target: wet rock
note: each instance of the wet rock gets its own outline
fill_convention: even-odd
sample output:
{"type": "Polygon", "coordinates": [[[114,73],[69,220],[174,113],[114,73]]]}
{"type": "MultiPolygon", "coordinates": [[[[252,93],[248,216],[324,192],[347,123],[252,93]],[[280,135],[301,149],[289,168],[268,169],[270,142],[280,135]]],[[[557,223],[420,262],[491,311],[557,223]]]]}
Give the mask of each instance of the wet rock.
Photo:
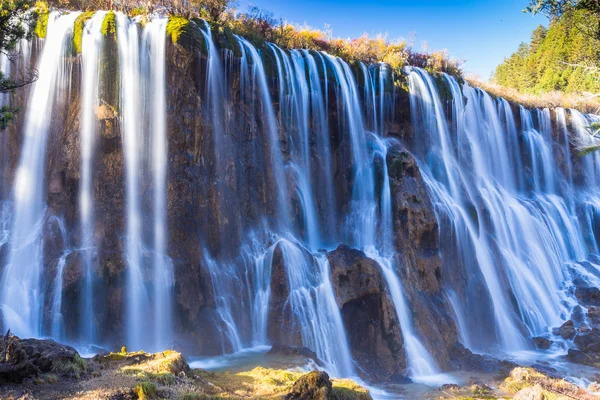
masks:
{"type": "Polygon", "coordinates": [[[572,339],[576,336],[576,331],[572,320],[567,320],[559,329],[559,333],[562,338],[567,339],[572,339]]]}
{"type": "Polygon", "coordinates": [[[351,300],[374,294],[380,294],[382,286],[381,268],[377,262],[367,257],[365,253],[342,244],[334,251],[328,254],[328,259],[331,266],[331,280],[335,288],[336,300],[340,308],[351,300]]]}
{"type": "Polygon", "coordinates": [[[591,323],[595,325],[596,324],[600,324],[600,307],[590,306],[588,309],[587,313],[587,317],[590,322],[591,323]]]}
{"type": "Polygon", "coordinates": [[[412,154],[399,144],[395,144],[388,150],[386,161],[388,169],[392,202],[394,245],[398,252],[394,261],[403,284],[403,288],[412,312],[415,330],[425,347],[431,354],[441,368],[449,368],[451,364],[451,354],[453,346],[458,342],[456,327],[445,297],[441,292],[443,272],[440,248],[439,226],[435,209],[417,162],[412,154]]]}
{"type": "Polygon", "coordinates": [[[311,350],[305,347],[298,347],[281,345],[275,344],[271,348],[267,353],[269,355],[299,356],[301,356],[312,359],[316,361],[318,358],[316,354],[311,350]]]}
{"type": "Polygon", "coordinates": [[[579,323],[583,322],[584,318],[584,314],[583,309],[580,305],[578,305],[573,308],[571,315],[571,320],[575,322],[575,323],[579,323]]]}
{"type": "Polygon", "coordinates": [[[381,266],[375,261],[367,257],[364,252],[342,245],[327,255],[330,265],[331,281],[342,316],[353,358],[357,362],[360,375],[374,381],[395,381],[404,379],[396,373],[404,370],[406,366],[402,335],[395,308],[387,288],[387,283],[382,275],[381,266]]]}
{"type": "Polygon", "coordinates": [[[503,376],[507,376],[511,370],[518,366],[517,364],[506,360],[499,360],[490,356],[477,354],[472,352],[459,343],[455,345],[451,354],[453,362],[454,369],[459,370],[480,372],[493,373],[503,376]]]}
{"type": "Polygon", "coordinates": [[[593,363],[594,359],[584,352],[578,349],[570,348],[572,349],[569,349],[566,357],[568,361],[578,364],[589,365],[593,363]]]}
{"type": "Polygon", "coordinates": [[[282,345],[297,347],[302,347],[302,339],[298,330],[291,331],[292,317],[288,301],[289,293],[289,285],[286,270],[284,255],[280,245],[278,244],[273,253],[271,276],[271,293],[269,305],[269,310],[267,334],[270,341],[282,345]]]}
{"type": "Polygon", "coordinates": [[[545,350],[549,349],[552,344],[552,341],[547,338],[543,337],[535,337],[534,336],[533,341],[536,347],[537,348],[541,350],[545,350]]]}
{"type": "Polygon", "coordinates": [[[584,351],[586,354],[597,357],[600,356],[600,329],[594,327],[594,329],[586,333],[579,334],[575,337],[574,342],[580,350],[584,351]]]}
{"type": "Polygon", "coordinates": [[[600,306],[600,289],[596,287],[577,287],[575,291],[575,296],[582,304],[590,306],[600,306]]]}
{"type": "Polygon", "coordinates": [[[284,398],[288,400],[333,400],[335,397],[333,393],[332,384],[327,373],[320,371],[314,371],[300,377],[293,385],[291,392],[284,398]]]}

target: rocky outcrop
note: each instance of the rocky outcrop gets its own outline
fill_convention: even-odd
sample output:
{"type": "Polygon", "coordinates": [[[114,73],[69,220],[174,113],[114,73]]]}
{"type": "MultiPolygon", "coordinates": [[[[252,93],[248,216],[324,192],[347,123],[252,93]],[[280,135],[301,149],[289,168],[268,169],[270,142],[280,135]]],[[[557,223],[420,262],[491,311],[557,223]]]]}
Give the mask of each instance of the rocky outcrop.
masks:
{"type": "Polygon", "coordinates": [[[320,371],[313,371],[299,378],[294,384],[290,393],[284,398],[287,400],[332,400],[336,398],[333,393],[332,384],[327,373],[320,371]]]}
{"type": "Polygon", "coordinates": [[[364,252],[341,245],[335,250],[327,254],[331,270],[331,280],[347,333],[348,340],[352,355],[363,375],[374,381],[395,380],[401,380],[402,371],[406,368],[406,362],[401,331],[395,308],[388,291],[387,284],[382,274],[380,265],[375,261],[367,257],[364,252]]]}
{"type": "Polygon", "coordinates": [[[595,366],[600,362],[600,328],[594,328],[589,331],[577,334],[573,341],[577,348],[575,349],[569,349],[567,357],[570,360],[577,363],[595,366]]]}
{"type": "Polygon", "coordinates": [[[9,383],[20,383],[27,379],[31,379],[36,377],[42,373],[50,373],[63,374],[77,372],[82,372],[85,368],[85,363],[74,348],[57,343],[51,340],[23,339],[13,336],[8,332],[4,337],[0,338],[0,382],[9,383]]]}
{"type": "Polygon", "coordinates": [[[456,329],[453,319],[447,308],[447,302],[442,295],[442,263],[440,252],[439,226],[433,205],[416,160],[402,145],[394,145],[388,150],[387,161],[392,199],[393,217],[394,243],[397,250],[396,264],[409,301],[416,330],[428,348],[442,368],[449,368],[451,364],[451,352],[458,340],[456,329]]]}

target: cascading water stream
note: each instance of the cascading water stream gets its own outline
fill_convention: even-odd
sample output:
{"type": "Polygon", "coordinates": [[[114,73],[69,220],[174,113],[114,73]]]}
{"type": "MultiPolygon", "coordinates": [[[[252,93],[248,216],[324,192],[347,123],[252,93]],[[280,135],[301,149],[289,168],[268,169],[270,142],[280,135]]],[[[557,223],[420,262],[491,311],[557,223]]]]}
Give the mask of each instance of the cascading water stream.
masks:
{"type": "Polygon", "coordinates": [[[415,381],[427,383],[431,382],[448,381],[447,377],[439,375],[440,371],[429,352],[422,343],[415,332],[411,315],[404,293],[400,279],[395,271],[393,246],[392,207],[391,193],[386,159],[388,147],[386,143],[375,135],[372,142],[375,148],[374,154],[383,159],[383,182],[381,196],[381,234],[384,252],[384,256],[373,246],[367,247],[364,252],[380,265],[390,293],[400,325],[404,341],[405,351],[408,367],[408,375],[415,381]]]}
{"type": "Polygon", "coordinates": [[[46,146],[49,134],[52,111],[56,97],[69,86],[71,75],[66,62],[66,53],[71,50],[73,24],[79,13],[66,13],[53,12],[49,15],[47,34],[43,50],[38,62],[40,74],[37,81],[33,84],[25,118],[24,141],[14,186],[14,212],[8,261],[4,268],[0,289],[0,306],[2,313],[4,326],[11,328],[14,333],[21,336],[38,337],[42,335],[42,313],[43,297],[41,282],[43,270],[43,252],[42,227],[45,216],[45,188],[44,169],[46,157],[46,146]]]}
{"type": "Polygon", "coordinates": [[[167,186],[166,94],[165,79],[165,45],[166,19],[156,18],[147,23],[140,34],[138,23],[117,12],[117,37],[119,61],[120,86],[121,127],[123,134],[123,151],[125,160],[126,220],[125,256],[127,263],[127,345],[132,348],[147,348],[159,350],[165,348],[170,340],[173,284],[174,280],[172,264],[167,254],[167,227],[166,218],[167,186]],[[140,173],[146,164],[151,173],[152,191],[152,227],[144,225],[144,212],[142,208],[142,187],[148,183],[144,181],[144,174],[140,173]],[[144,334],[143,328],[149,319],[153,323],[154,329],[151,335],[144,334]],[[144,231],[152,231],[152,243],[149,247],[144,244],[144,231]],[[149,146],[151,159],[145,161],[143,149],[149,146]]]}
{"type": "Polygon", "coordinates": [[[167,253],[167,173],[168,149],[166,123],[167,119],[166,110],[166,85],[165,81],[166,33],[167,20],[163,18],[155,18],[145,25],[143,33],[142,48],[147,50],[148,54],[143,56],[143,60],[148,63],[150,93],[152,93],[151,111],[151,151],[152,159],[151,163],[153,187],[153,280],[153,294],[154,328],[155,336],[153,345],[156,350],[165,349],[172,340],[172,299],[174,279],[172,262],[167,253]]]}
{"type": "MultiPolygon", "coordinates": [[[[71,253],[67,249],[61,256],[58,261],[56,266],[57,272],[54,280],[52,292],[52,303],[51,310],[52,314],[51,325],[51,334],[54,339],[59,340],[64,340],[65,336],[64,316],[62,312],[63,282],[64,269],[66,264],[66,258],[71,253]]],[[[62,237],[63,242],[66,242],[67,236],[67,232],[65,227],[63,221],[56,217],[52,217],[58,226],[62,237]]]]}
{"type": "MultiPolygon", "coordinates": [[[[567,312],[565,305],[570,303],[566,285],[570,275],[568,268],[574,261],[586,259],[587,250],[579,221],[569,205],[571,201],[557,196],[558,182],[566,180],[556,169],[552,151],[551,118],[547,109],[537,112],[538,129],[529,110],[520,108],[523,143],[527,151],[520,150],[508,104],[504,100],[492,101],[489,95],[465,84],[461,92],[452,78],[447,77],[452,89],[453,115],[455,134],[451,137],[443,122],[446,118],[434,82],[423,70],[408,69],[414,127],[429,133],[430,149],[420,149],[420,164],[426,182],[435,199],[442,235],[455,238],[457,249],[445,248],[450,262],[459,263],[474,277],[481,276],[495,322],[492,330],[483,330],[458,317],[459,330],[473,349],[482,349],[496,343],[504,351],[527,349],[526,338],[542,334],[559,325],[567,312]],[[521,167],[521,156],[524,165],[529,167],[529,182],[518,175],[527,171],[521,167]],[[422,115],[438,115],[428,126],[422,115]],[[515,165],[512,170],[506,165],[515,165]]],[[[478,280],[456,284],[450,276],[447,291],[457,315],[480,315],[487,306],[485,301],[473,305],[468,293],[482,290],[478,280]]],[[[488,318],[489,311],[480,320],[488,318]]]]}
{"type": "Polygon", "coordinates": [[[93,168],[96,128],[95,108],[100,106],[99,98],[100,72],[98,67],[103,43],[103,37],[101,26],[107,12],[97,12],[91,19],[86,22],[82,38],[82,84],[81,137],[81,174],[79,194],[79,207],[81,238],[81,251],[83,258],[83,263],[85,279],[81,316],[82,338],[87,343],[93,343],[95,332],[93,313],[93,280],[92,276],[94,267],[93,263],[96,245],[94,238],[93,182],[93,168]]]}
{"type": "Polygon", "coordinates": [[[125,255],[127,264],[127,345],[131,348],[141,348],[143,341],[144,311],[149,309],[150,299],[144,283],[142,268],[142,214],[140,200],[140,177],[141,163],[139,150],[143,145],[143,141],[140,124],[142,120],[140,102],[142,98],[141,93],[139,58],[139,37],[138,26],[122,13],[117,13],[117,35],[119,62],[121,121],[121,126],[123,137],[126,183],[126,229],[127,235],[125,239],[126,247],[125,255]]]}

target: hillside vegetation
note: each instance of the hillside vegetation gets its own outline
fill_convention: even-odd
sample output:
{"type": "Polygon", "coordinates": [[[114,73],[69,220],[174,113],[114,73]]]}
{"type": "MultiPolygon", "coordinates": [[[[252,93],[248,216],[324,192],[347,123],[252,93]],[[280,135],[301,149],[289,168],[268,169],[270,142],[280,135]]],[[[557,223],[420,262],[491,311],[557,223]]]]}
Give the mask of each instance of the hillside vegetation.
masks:
{"type": "Polygon", "coordinates": [[[431,72],[446,72],[458,77],[462,76],[459,61],[452,58],[446,50],[436,51],[417,51],[411,48],[412,44],[404,40],[393,40],[382,34],[371,36],[364,34],[356,38],[348,39],[334,37],[333,32],[329,26],[319,29],[297,25],[277,18],[270,12],[251,5],[248,10],[237,10],[235,0],[160,0],[151,2],[144,0],[40,0],[37,5],[45,3],[44,7],[91,11],[103,9],[121,11],[132,16],[146,15],[154,13],[190,20],[198,18],[208,21],[211,25],[226,29],[235,34],[245,37],[255,44],[262,42],[271,42],[285,49],[304,49],[327,52],[340,57],[349,62],[358,61],[368,64],[382,62],[389,64],[398,74],[404,65],[412,65],[424,68],[431,72]]]}
{"type": "Polygon", "coordinates": [[[515,52],[497,67],[491,82],[506,88],[514,89],[523,94],[550,97],[545,94],[557,91],[567,95],[578,94],[583,98],[594,98],[595,94],[600,92],[600,40],[590,33],[590,28],[598,25],[598,15],[587,10],[579,9],[570,9],[559,16],[552,18],[548,28],[540,26],[534,30],[530,43],[522,43],[515,52]]]}

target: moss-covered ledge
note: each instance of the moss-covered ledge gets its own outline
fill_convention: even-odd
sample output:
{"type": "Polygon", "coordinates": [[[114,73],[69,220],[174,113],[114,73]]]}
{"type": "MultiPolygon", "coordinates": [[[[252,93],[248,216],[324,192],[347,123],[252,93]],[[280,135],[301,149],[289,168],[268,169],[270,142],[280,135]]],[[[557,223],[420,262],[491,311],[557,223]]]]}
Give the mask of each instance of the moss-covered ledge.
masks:
{"type": "Polygon", "coordinates": [[[38,1],[35,5],[35,12],[37,16],[35,28],[34,33],[38,38],[42,39],[46,38],[49,15],[49,8],[48,4],[44,1],[38,1]]]}
{"type": "Polygon", "coordinates": [[[106,14],[102,23],[101,30],[102,35],[108,38],[113,38],[116,42],[117,38],[117,25],[115,12],[111,11],[106,14]]]}
{"type": "Polygon", "coordinates": [[[89,12],[84,12],[79,15],[75,21],[74,25],[73,40],[73,46],[75,54],[81,54],[82,50],[82,45],[83,33],[86,22],[91,19],[94,14],[95,13],[91,11],[87,11],[89,12]]]}

